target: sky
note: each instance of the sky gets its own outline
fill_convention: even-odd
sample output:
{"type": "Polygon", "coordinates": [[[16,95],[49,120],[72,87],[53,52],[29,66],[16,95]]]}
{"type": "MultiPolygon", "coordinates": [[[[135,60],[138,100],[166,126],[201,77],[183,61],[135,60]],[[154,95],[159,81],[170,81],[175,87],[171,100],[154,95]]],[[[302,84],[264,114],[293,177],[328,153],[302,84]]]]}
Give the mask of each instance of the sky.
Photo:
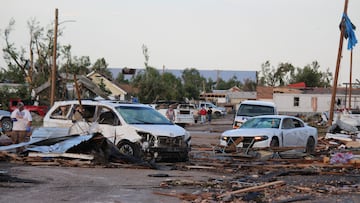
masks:
{"type": "MultiPolygon", "coordinates": [[[[73,56],[89,56],[92,63],[101,58],[105,58],[109,68],[144,68],[145,59],[142,49],[143,44],[148,48],[149,65],[159,69],[179,69],[192,68],[208,70],[226,70],[261,71],[261,65],[267,61],[276,69],[280,63],[290,63],[294,66],[302,68],[316,60],[320,65],[320,71],[330,70],[334,76],[339,47],[340,35],[339,25],[344,9],[345,0],[56,0],[0,0],[0,30],[2,34],[12,17],[16,23],[10,39],[18,49],[22,47],[28,47],[29,37],[28,21],[33,18],[39,21],[41,26],[49,27],[55,18],[55,8],[59,10],[59,28],[63,30],[63,34],[57,42],[64,45],[71,44],[73,56]]],[[[347,48],[347,40],[344,40],[338,84],[349,82],[350,58],[350,52],[347,48]]],[[[354,25],[358,28],[355,32],[356,38],[360,39],[360,0],[349,0],[347,13],[354,25]]],[[[353,72],[353,82],[360,77],[360,43],[353,48],[352,68],[353,72]]],[[[6,66],[1,52],[0,63],[0,68],[6,66]]],[[[3,49],[5,42],[1,33],[0,46],[3,49]]]]}

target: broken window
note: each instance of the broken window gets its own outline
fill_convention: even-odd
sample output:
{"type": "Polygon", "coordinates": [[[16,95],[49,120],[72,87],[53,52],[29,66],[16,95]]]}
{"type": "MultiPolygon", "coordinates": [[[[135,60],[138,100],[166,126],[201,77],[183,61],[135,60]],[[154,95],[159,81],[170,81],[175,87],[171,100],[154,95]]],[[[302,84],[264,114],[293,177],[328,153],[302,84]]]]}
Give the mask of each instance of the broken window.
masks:
{"type": "MultiPolygon", "coordinates": [[[[80,109],[81,108],[82,109],[81,112],[81,117],[86,120],[85,121],[89,122],[93,122],[94,118],[95,110],[96,110],[96,106],[92,105],[81,105],[80,109]]],[[[74,116],[76,112],[76,108],[80,106],[79,105],[75,105],[74,104],[72,112],[74,116]]]]}
{"type": "Polygon", "coordinates": [[[60,106],[54,111],[53,112],[50,117],[55,119],[59,119],[66,120],[68,118],[71,106],[69,105],[63,105],[65,106],[60,106]]]}
{"type": "Polygon", "coordinates": [[[99,124],[106,124],[115,126],[116,125],[120,125],[120,124],[119,120],[117,116],[111,109],[104,107],[99,107],[99,110],[100,114],[98,120],[99,124]]]}

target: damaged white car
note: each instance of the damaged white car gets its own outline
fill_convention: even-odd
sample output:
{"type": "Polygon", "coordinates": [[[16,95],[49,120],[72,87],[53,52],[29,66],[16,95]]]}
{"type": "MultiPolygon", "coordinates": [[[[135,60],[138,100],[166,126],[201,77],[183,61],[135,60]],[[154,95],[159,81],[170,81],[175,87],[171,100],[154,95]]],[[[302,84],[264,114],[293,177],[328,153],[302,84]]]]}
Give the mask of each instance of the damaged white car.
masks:
{"type": "Polygon", "coordinates": [[[221,135],[220,142],[220,146],[225,147],[232,147],[238,149],[247,151],[251,148],[280,147],[304,147],[307,153],[313,153],[317,144],[318,133],[316,128],[309,126],[300,119],[296,117],[283,115],[266,115],[264,116],[260,116],[254,117],[246,121],[240,128],[226,131],[221,135]]]}
{"type": "Polygon", "coordinates": [[[128,155],[149,160],[154,158],[157,160],[165,158],[175,159],[183,161],[188,159],[188,153],[190,150],[191,138],[189,133],[183,128],[170,122],[169,120],[150,106],[142,104],[124,103],[117,101],[108,101],[110,100],[101,101],[81,100],[82,113],[81,111],[82,121],[74,121],[74,117],[76,109],[79,105],[79,101],[73,101],[62,101],[56,102],[48,112],[44,118],[44,127],[65,127],[70,129],[70,134],[85,134],[98,132],[116,145],[122,153],[128,155]]]}

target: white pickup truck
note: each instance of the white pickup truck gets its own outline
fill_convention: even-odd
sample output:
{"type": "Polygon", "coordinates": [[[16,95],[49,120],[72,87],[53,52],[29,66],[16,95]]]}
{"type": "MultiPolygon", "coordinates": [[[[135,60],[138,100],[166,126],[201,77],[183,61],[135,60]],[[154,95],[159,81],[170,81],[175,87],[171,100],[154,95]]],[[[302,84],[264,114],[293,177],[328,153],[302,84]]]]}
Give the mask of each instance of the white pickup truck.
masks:
{"type": "MultiPolygon", "coordinates": [[[[180,104],[170,104],[174,107],[175,118],[174,123],[183,127],[187,125],[189,125],[194,124],[197,120],[198,115],[197,113],[197,109],[195,104],[182,103],[180,104]]],[[[155,105],[155,107],[157,110],[158,111],[165,116],[169,106],[167,105],[155,105]]]]}

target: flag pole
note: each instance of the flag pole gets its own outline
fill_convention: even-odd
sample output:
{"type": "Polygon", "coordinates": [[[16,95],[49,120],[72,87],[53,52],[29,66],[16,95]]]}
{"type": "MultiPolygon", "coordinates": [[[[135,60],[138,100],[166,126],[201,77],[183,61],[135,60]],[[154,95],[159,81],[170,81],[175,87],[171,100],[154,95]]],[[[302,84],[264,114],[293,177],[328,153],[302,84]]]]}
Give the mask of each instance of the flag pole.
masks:
{"type": "MultiPolygon", "coordinates": [[[[334,114],[334,107],[336,94],[337,90],[338,78],[340,66],[341,59],[342,55],[342,51],[344,35],[345,28],[344,26],[340,26],[341,30],[340,35],[339,45],[337,58],[335,74],[333,84],[331,101],[330,108],[329,116],[328,125],[332,125],[334,114]]],[[[348,4],[348,0],[345,0],[344,9],[344,14],[348,13],[347,12],[348,4]]],[[[344,20],[343,18],[342,21],[344,20]]]]}

